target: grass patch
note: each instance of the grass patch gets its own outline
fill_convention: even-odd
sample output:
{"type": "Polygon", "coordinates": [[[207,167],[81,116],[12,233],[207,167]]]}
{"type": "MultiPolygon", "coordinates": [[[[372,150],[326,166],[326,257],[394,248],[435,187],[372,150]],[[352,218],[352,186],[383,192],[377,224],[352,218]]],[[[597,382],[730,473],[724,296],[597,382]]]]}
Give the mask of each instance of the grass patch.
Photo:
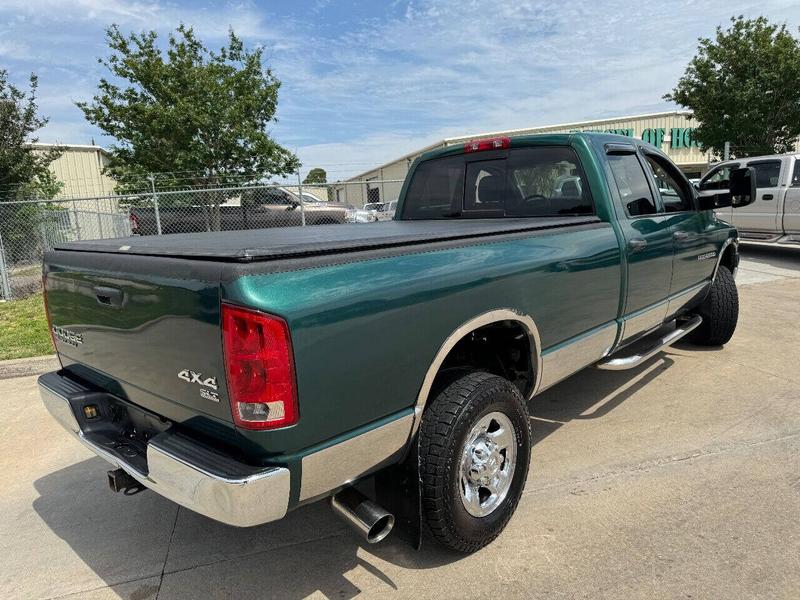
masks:
{"type": "Polygon", "coordinates": [[[54,353],[49,332],[41,293],[28,298],[4,303],[0,303],[0,360],[20,358],[44,355],[54,353]]]}

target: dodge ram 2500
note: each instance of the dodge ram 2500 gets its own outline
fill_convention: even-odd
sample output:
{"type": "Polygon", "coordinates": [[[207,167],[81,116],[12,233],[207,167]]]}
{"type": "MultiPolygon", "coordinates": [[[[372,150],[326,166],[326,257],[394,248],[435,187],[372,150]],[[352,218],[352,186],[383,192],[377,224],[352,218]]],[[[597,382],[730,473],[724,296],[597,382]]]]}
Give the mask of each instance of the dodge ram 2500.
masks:
{"type": "Polygon", "coordinates": [[[715,208],[746,206],[756,195],[751,168],[732,170],[727,189],[699,193],[661,151],[640,141],[612,135],[577,133],[477,140],[427,153],[412,165],[399,198],[395,220],[371,224],[141,237],[62,244],[44,256],[44,285],[52,336],[63,368],[39,378],[43,400],[53,417],[80,441],[115,468],[107,474],[112,488],[130,493],[148,488],[207,517],[241,527],[278,520],[299,506],[330,497],[332,508],[371,541],[383,539],[395,524],[418,543],[421,529],[451,549],[470,553],[490,542],[503,530],[520,500],[531,460],[528,400],[583,368],[624,369],[637,366],[683,336],[700,345],[725,345],[737,327],[738,303],[734,277],[739,259],[736,229],[714,215],[715,208]]]}

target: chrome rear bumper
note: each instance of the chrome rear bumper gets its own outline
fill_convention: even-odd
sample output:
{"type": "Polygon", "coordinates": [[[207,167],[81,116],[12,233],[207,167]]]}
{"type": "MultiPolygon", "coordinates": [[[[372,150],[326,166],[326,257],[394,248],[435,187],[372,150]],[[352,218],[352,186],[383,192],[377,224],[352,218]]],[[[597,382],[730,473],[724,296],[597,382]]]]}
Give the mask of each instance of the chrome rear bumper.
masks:
{"type": "Polygon", "coordinates": [[[94,453],[116,467],[121,468],[143,485],[157,493],[187,508],[221,522],[240,527],[252,526],[280,519],[287,513],[290,493],[290,474],[288,469],[281,467],[256,468],[236,462],[232,459],[210,451],[207,447],[192,443],[188,438],[168,432],[159,433],[148,441],[146,452],[146,470],[142,471],[118,454],[110,447],[104,447],[83,430],[73,408],[88,391],[75,382],[53,372],[39,378],[40,393],[45,407],[58,422],[94,453]]]}

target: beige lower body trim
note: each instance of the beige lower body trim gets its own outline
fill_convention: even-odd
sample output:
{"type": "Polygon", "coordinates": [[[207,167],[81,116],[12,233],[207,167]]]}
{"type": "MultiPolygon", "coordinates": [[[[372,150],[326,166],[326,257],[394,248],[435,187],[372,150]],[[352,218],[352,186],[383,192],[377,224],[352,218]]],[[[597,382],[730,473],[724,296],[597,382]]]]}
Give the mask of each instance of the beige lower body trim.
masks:
{"type": "Polygon", "coordinates": [[[658,327],[663,324],[667,315],[668,301],[663,301],[652,307],[627,318],[623,322],[623,328],[622,341],[627,340],[639,334],[649,331],[658,327]]]}
{"type": "Polygon", "coordinates": [[[539,391],[542,391],[601,359],[609,353],[614,344],[617,333],[617,326],[615,322],[607,325],[559,349],[544,355],[542,363],[542,376],[539,391]]]}
{"type": "Polygon", "coordinates": [[[682,292],[675,295],[645,310],[624,319],[622,339],[624,341],[639,334],[650,331],[662,325],[668,317],[672,316],[692,300],[695,296],[703,291],[705,287],[709,285],[710,281],[703,281],[682,292]]]}
{"type": "Polygon", "coordinates": [[[386,464],[403,450],[409,438],[414,418],[413,413],[400,418],[334,445],[327,447],[303,457],[301,462],[302,470],[300,496],[298,500],[302,501],[319,496],[352,482],[386,464]]]}
{"type": "Polygon", "coordinates": [[[677,294],[669,300],[667,312],[667,317],[673,315],[686,305],[705,289],[710,283],[709,281],[705,281],[677,294]]]}

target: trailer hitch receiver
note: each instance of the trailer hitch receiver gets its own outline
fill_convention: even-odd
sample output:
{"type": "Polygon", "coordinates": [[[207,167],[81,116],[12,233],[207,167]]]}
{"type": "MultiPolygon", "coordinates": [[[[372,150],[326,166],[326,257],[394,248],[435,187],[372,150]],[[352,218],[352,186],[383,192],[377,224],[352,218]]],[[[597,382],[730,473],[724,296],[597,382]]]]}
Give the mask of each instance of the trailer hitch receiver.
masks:
{"type": "Polygon", "coordinates": [[[107,472],[109,486],[113,492],[122,492],[126,495],[133,495],[145,490],[147,488],[122,469],[117,469],[107,472]]]}

